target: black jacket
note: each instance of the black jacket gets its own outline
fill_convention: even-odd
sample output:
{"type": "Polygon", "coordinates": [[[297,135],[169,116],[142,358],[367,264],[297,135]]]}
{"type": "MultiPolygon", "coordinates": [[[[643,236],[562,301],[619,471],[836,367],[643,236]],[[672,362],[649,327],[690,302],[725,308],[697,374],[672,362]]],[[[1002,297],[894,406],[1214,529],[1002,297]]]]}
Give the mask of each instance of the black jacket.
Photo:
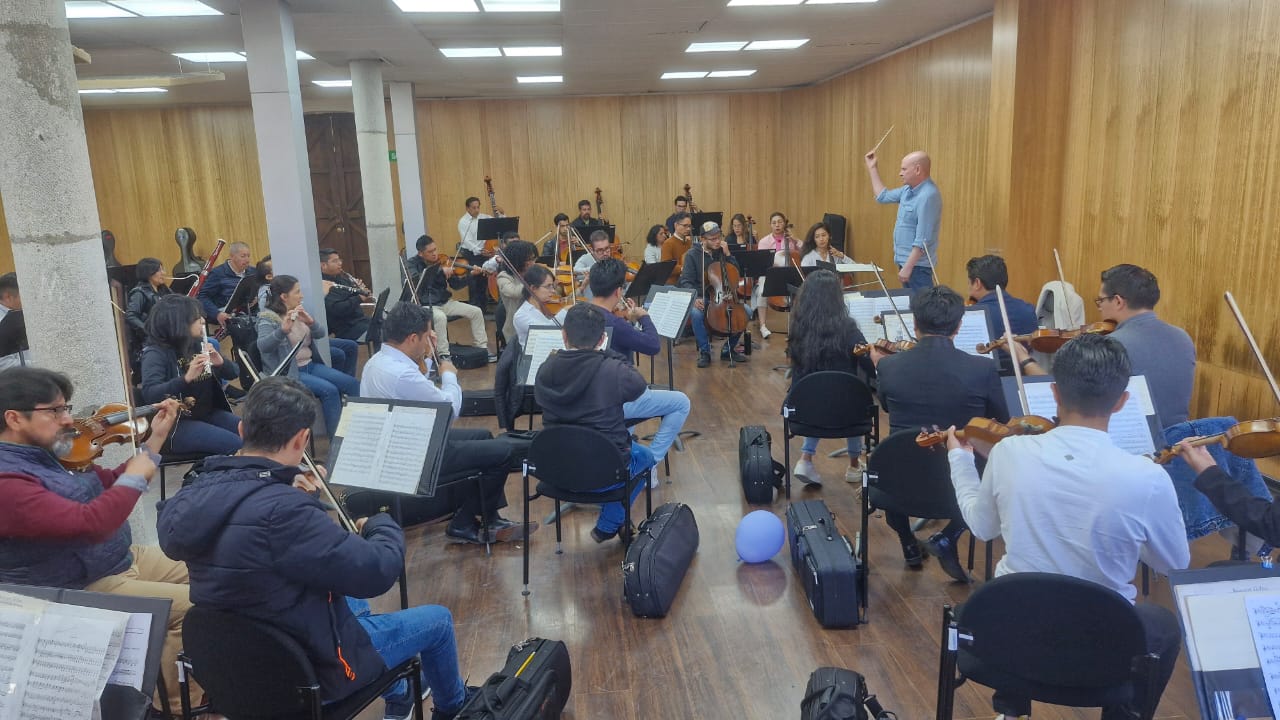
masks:
{"type": "Polygon", "coordinates": [[[973,417],[986,417],[1007,423],[1009,416],[996,364],[993,360],[969,354],[954,347],[951,339],[938,336],[922,336],[914,349],[884,357],[877,365],[878,390],[884,408],[890,414],[891,431],[906,429],[916,430],[934,425],[944,429],[951,425],[961,428],[973,417]]]}
{"type": "Polygon", "coordinates": [[[144,340],[146,331],[145,326],[151,310],[161,296],[172,293],[167,285],[161,285],[158,291],[151,286],[149,282],[143,282],[130,289],[127,298],[126,321],[136,340],[144,340]]]}
{"type": "Polygon", "coordinates": [[[201,379],[188,383],[185,378],[185,367],[180,366],[178,354],[171,347],[149,344],[144,347],[141,358],[141,399],[146,404],[156,403],[170,397],[181,398],[194,397],[197,405],[191,412],[191,418],[198,420],[208,416],[210,410],[219,409],[230,412],[230,406],[216,378],[233,381],[238,375],[238,366],[224,356],[224,363],[219,367],[210,369],[215,377],[201,379]]]}
{"type": "Polygon", "coordinates": [[[713,291],[711,284],[704,282],[703,276],[705,267],[710,264],[724,260],[738,269],[741,276],[741,267],[737,259],[733,257],[722,247],[709,256],[704,251],[702,247],[696,245],[685,253],[681,272],[678,282],[679,287],[693,289],[703,294],[704,300],[709,299],[713,291]],[[705,283],[705,293],[702,291],[705,283]]]}
{"type": "MultiPolygon", "coordinates": [[[[327,324],[330,331],[339,337],[355,340],[367,329],[369,320],[361,307],[362,299],[360,295],[338,287],[332,287],[324,297],[327,324]],[[357,329],[355,332],[348,332],[357,329]]],[[[324,280],[344,285],[350,285],[351,280],[345,276],[335,275],[321,275],[324,280]]]]}
{"type": "Polygon", "coordinates": [[[1254,496],[1244,484],[1234,479],[1220,467],[1215,465],[1208,468],[1194,480],[1194,487],[1204,494],[1221,513],[1238,526],[1274,546],[1280,545],[1280,505],[1266,499],[1254,496]]]}
{"type": "Polygon", "coordinates": [[[646,381],[633,367],[619,359],[594,350],[566,350],[555,353],[543,363],[536,378],[535,397],[542,410],[544,426],[567,425],[586,426],[603,432],[625,456],[630,450],[630,434],[626,426],[622,405],[640,397],[648,387],[646,381]]]}
{"type": "Polygon", "coordinates": [[[239,614],[272,624],[298,640],[315,666],[324,701],[340,700],[377,678],[386,667],[343,597],[373,598],[387,591],[397,579],[404,561],[403,531],[384,513],[367,520],[361,537],[346,531],[329,518],[320,502],[290,485],[298,468],[286,467],[262,457],[238,456],[209,458],[194,481],[162,505],[158,519],[159,544],[168,557],[185,562],[190,572],[190,596],[195,605],[239,614]],[[352,680],[344,674],[343,659],[355,673],[352,680]]]}
{"type": "MultiPolygon", "coordinates": [[[[450,288],[457,290],[466,287],[469,274],[459,277],[451,274],[447,279],[440,265],[427,266],[420,256],[416,255],[405,262],[410,275],[410,283],[414,285],[420,302],[424,306],[439,306],[451,300],[450,288]]],[[[401,293],[400,301],[412,300],[413,294],[407,286],[401,293]]]]}
{"type": "MultiPolygon", "coordinates": [[[[210,270],[208,275],[198,294],[198,298],[202,305],[207,320],[216,324],[218,314],[230,300],[236,288],[240,284],[241,280],[230,267],[230,261],[226,261],[210,270]]],[[[251,281],[255,273],[255,268],[251,265],[245,269],[244,277],[245,281],[251,281]]],[[[231,313],[240,308],[228,308],[226,312],[231,313]]],[[[250,295],[249,300],[254,299],[250,295]]]]}

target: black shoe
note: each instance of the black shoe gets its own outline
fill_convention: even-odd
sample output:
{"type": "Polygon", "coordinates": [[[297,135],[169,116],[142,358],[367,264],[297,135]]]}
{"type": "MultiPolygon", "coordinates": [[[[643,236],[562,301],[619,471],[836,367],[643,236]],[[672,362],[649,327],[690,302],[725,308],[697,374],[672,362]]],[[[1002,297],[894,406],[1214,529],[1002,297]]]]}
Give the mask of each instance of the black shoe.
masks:
{"type": "Polygon", "coordinates": [[[450,524],[446,529],[446,536],[465,543],[476,544],[485,544],[493,541],[492,537],[483,533],[479,525],[463,526],[457,526],[450,524]]]}
{"type": "Polygon", "coordinates": [[[697,368],[707,368],[710,364],[710,353],[706,351],[699,352],[699,357],[697,363],[697,368]]]}
{"type": "Polygon", "coordinates": [[[903,545],[903,553],[905,562],[908,568],[915,569],[920,569],[923,565],[923,556],[919,543],[914,541],[907,545],[903,545]]]}
{"type": "MultiPolygon", "coordinates": [[[[508,542],[523,538],[523,524],[495,515],[488,523],[488,530],[495,542],[508,542]]],[[[531,535],[538,529],[539,525],[536,521],[529,521],[529,534],[531,535]]]]}
{"type": "Polygon", "coordinates": [[[595,527],[593,527],[590,532],[591,538],[597,543],[603,543],[618,536],[618,531],[608,532],[604,532],[595,527]]]}
{"type": "Polygon", "coordinates": [[[959,582],[970,582],[971,580],[959,561],[958,553],[952,540],[941,533],[936,533],[924,542],[925,547],[930,555],[936,557],[944,571],[951,577],[959,582]]]}
{"type": "Polygon", "coordinates": [[[461,710],[467,706],[475,696],[479,694],[481,688],[477,686],[466,686],[463,704],[458,708],[450,712],[446,712],[439,709],[432,708],[431,720],[454,720],[461,710]]]}

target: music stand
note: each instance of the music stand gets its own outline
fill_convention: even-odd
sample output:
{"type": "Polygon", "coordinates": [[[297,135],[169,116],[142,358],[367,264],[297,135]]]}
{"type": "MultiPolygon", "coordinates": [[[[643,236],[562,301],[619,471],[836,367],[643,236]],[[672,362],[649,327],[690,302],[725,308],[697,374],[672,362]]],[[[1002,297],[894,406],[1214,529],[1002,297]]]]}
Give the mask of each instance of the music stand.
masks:
{"type": "Polygon", "coordinates": [[[611,225],[597,224],[599,225],[577,226],[573,226],[573,230],[582,237],[583,241],[589,243],[591,234],[597,231],[603,231],[607,233],[610,243],[614,243],[616,236],[616,225],[611,225]]]}
{"type": "Polygon", "coordinates": [[[723,234],[723,211],[714,211],[712,212],[697,212],[691,214],[691,220],[693,224],[692,233],[695,238],[701,236],[701,227],[707,221],[713,221],[722,228],[723,234]]]}
{"type": "Polygon", "coordinates": [[[745,250],[732,253],[732,257],[737,260],[741,268],[743,277],[750,278],[757,278],[765,276],[769,268],[773,267],[774,252],[770,250],[745,250]]]}
{"type": "Polygon", "coordinates": [[[169,284],[170,290],[175,294],[182,295],[186,295],[198,280],[198,273],[180,276],[173,278],[169,284]]]}
{"type": "Polygon", "coordinates": [[[492,218],[480,218],[477,227],[477,241],[498,240],[507,232],[514,232],[518,234],[519,216],[512,217],[492,218]]]}
{"type": "Polygon", "coordinates": [[[765,273],[765,285],[762,293],[763,297],[772,297],[793,296],[804,282],[800,272],[795,267],[785,266],[783,267],[769,267],[765,273]]]}
{"type": "Polygon", "coordinates": [[[0,358],[17,353],[21,365],[26,365],[25,358],[21,353],[29,350],[23,310],[14,310],[7,313],[0,321],[0,358]]]}
{"type": "Polygon", "coordinates": [[[624,297],[633,299],[643,297],[648,298],[650,289],[656,285],[664,285],[676,265],[676,261],[669,260],[657,263],[645,263],[638,270],[634,279],[629,285],[624,293],[624,297]]]}
{"type": "Polygon", "coordinates": [[[137,283],[136,270],[136,264],[132,265],[119,265],[107,267],[107,274],[109,281],[113,281],[119,283],[126,291],[132,287],[137,283]]]}
{"type": "Polygon", "coordinates": [[[247,312],[250,300],[255,298],[258,285],[256,275],[247,271],[245,276],[241,278],[227,302],[222,308],[222,312],[234,314],[238,311],[247,312]]]}

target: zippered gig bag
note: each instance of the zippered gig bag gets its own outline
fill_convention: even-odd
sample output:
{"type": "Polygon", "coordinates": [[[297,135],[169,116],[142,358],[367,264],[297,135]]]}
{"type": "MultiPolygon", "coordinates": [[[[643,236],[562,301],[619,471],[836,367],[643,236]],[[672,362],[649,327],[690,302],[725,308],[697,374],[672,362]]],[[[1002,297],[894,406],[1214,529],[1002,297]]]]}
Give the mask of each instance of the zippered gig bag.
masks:
{"type": "Polygon", "coordinates": [[[567,647],[562,641],[531,638],[512,647],[503,670],[490,676],[473,698],[455,715],[455,720],[559,720],[570,693],[572,671],[567,647]]]}
{"type": "Polygon", "coordinates": [[[699,544],[699,532],[690,506],[680,503],[666,503],[655,510],[651,517],[640,524],[636,536],[628,548],[623,567],[624,596],[637,617],[664,617],[669,611],[699,544]]]}
{"type": "Polygon", "coordinates": [[[785,471],[785,467],[773,459],[771,452],[771,436],[762,425],[740,427],[739,450],[740,474],[745,499],[751,505],[767,505],[773,502],[775,488],[780,488],[785,471]]]}

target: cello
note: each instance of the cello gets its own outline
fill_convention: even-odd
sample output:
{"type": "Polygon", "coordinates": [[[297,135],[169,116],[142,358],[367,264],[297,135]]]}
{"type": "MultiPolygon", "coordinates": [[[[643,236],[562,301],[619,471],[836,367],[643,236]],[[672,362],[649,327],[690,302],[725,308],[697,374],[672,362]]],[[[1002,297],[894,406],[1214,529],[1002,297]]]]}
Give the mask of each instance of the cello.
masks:
{"type": "MultiPolygon", "coordinates": [[[[784,248],[779,251],[785,253],[791,264],[798,272],[802,283],[804,276],[799,264],[800,256],[799,250],[795,246],[794,239],[791,234],[792,224],[788,222],[784,230],[784,248]]],[[[790,312],[792,298],[790,294],[786,295],[769,297],[767,302],[771,309],[782,312],[790,312]]]]}
{"type": "MultiPolygon", "coordinates": [[[[702,296],[705,302],[704,317],[708,330],[718,336],[732,336],[742,333],[745,329],[748,321],[747,312],[734,290],[741,278],[739,268],[729,261],[728,254],[722,250],[722,259],[715,259],[714,251],[720,247],[706,247],[708,240],[704,237],[703,258],[704,266],[702,296]],[[711,299],[707,300],[708,286],[712,291],[711,299]]],[[[730,352],[730,368],[735,365],[730,352]]]]}
{"type": "MultiPolygon", "coordinates": [[[[746,215],[746,222],[745,233],[747,239],[745,245],[747,251],[756,251],[758,243],[755,234],[755,222],[752,215],[746,215]]],[[[744,300],[750,300],[754,293],[757,282],[757,278],[744,277],[740,282],[738,286],[738,292],[740,297],[744,300]]]]}

